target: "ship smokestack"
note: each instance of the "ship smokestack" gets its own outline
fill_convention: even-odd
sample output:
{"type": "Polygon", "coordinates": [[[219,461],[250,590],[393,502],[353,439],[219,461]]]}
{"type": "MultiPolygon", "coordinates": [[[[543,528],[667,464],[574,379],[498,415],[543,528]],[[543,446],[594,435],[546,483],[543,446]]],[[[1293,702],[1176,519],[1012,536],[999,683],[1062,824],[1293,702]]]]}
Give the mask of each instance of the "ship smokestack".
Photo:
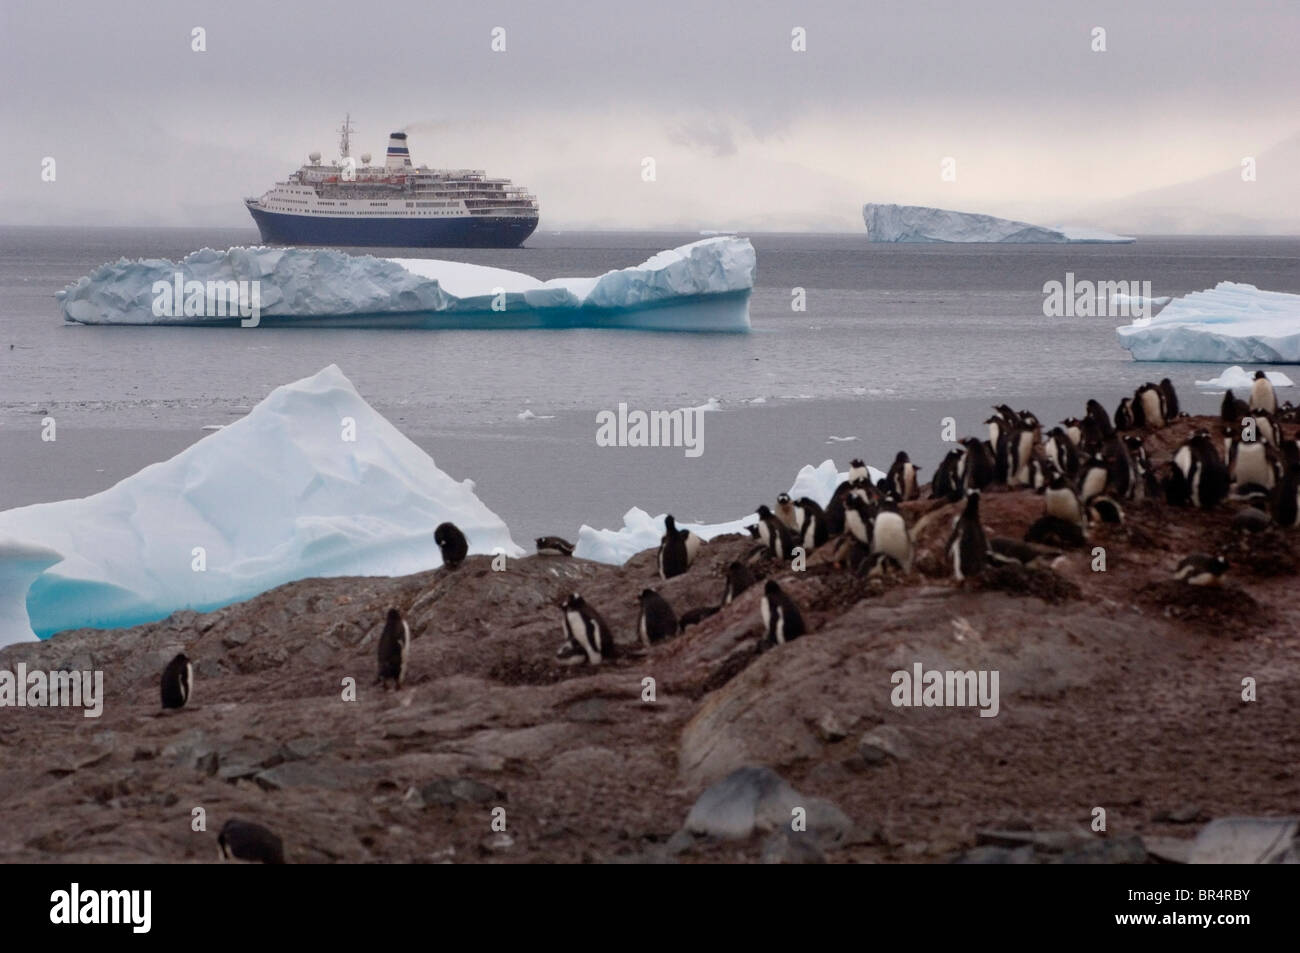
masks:
{"type": "Polygon", "coordinates": [[[405,132],[391,132],[387,151],[386,164],[386,169],[403,169],[411,167],[411,162],[407,145],[407,136],[405,132]]]}

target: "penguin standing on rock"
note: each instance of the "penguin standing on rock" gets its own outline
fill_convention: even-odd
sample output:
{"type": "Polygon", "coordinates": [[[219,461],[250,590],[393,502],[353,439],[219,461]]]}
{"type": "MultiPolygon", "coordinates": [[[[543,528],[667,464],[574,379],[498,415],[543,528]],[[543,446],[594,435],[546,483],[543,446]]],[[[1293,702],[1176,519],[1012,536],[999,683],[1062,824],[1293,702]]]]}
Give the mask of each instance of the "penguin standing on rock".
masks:
{"type": "Polygon", "coordinates": [[[1249,403],[1251,411],[1260,411],[1270,414],[1276,413],[1277,405],[1275,390],[1264,371],[1258,369],[1254,376],[1249,403]]]}
{"type": "Polygon", "coordinates": [[[876,509],[874,505],[866,502],[856,495],[851,495],[846,502],[845,521],[845,531],[864,546],[870,547],[872,540],[872,531],[876,514],[876,509]]]}
{"type": "Polygon", "coordinates": [[[1279,526],[1287,529],[1300,527],[1300,463],[1288,459],[1283,465],[1284,469],[1283,475],[1273,492],[1271,509],[1273,519],[1279,526]]]}
{"type": "Polygon", "coordinates": [[[1221,407],[1221,418],[1227,422],[1235,422],[1250,413],[1250,407],[1248,403],[1236,397],[1230,388],[1225,392],[1221,407]]]}
{"type": "Polygon", "coordinates": [[[1135,393],[1134,410],[1135,421],[1139,427],[1159,428],[1165,426],[1164,407],[1165,401],[1158,386],[1149,382],[1140,387],[1135,393]]]}
{"type": "Polygon", "coordinates": [[[184,707],[190,696],[193,674],[192,665],[186,654],[182,653],[174,657],[165,668],[161,681],[161,700],[163,709],[178,709],[184,707]]]}
{"type": "Polygon", "coordinates": [[[775,580],[770,580],[766,583],[764,595],[760,608],[765,630],[765,641],[768,646],[781,645],[794,639],[805,633],[804,621],[798,608],[775,580]]]}
{"type": "Polygon", "coordinates": [[[435,529],[434,538],[440,550],[444,565],[451,569],[457,568],[464,560],[468,553],[468,543],[463,533],[454,523],[444,522],[435,529]]]}
{"type": "Polygon", "coordinates": [[[568,665],[587,663],[594,666],[601,664],[602,659],[614,656],[614,645],[610,630],[598,612],[584,601],[580,594],[572,593],[561,605],[563,624],[566,639],[555,655],[561,664],[568,665]]]}
{"type": "Polygon", "coordinates": [[[798,544],[798,538],[765,504],[756,510],[759,517],[758,530],[758,537],[771,555],[781,561],[790,558],[793,550],[798,544]]]}
{"type": "Polygon", "coordinates": [[[955,577],[959,582],[983,572],[988,563],[989,544],[981,522],[979,509],[980,491],[973,489],[967,492],[963,513],[956,520],[947,547],[955,577]]]}
{"type": "Polygon", "coordinates": [[[285,864],[283,842],[279,837],[262,825],[233,818],[226,821],[218,836],[219,858],[223,860],[235,860],[247,862],[269,864],[285,864]]]}
{"type": "MultiPolygon", "coordinates": [[[[954,449],[948,452],[938,468],[931,484],[930,499],[945,499],[954,502],[961,498],[961,475],[959,467],[964,455],[964,450],[954,449]]],[[[833,525],[829,527],[836,536],[833,525]]],[[[841,522],[840,531],[844,528],[841,522]]],[[[841,504],[841,516],[843,511],[841,504]]]]}
{"type": "Polygon", "coordinates": [[[800,515],[800,525],[798,529],[802,544],[805,551],[809,552],[827,542],[829,535],[825,512],[817,502],[807,497],[803,497],[797,503],[797,508],[800,515]]]}
{"type": "Polygon", "coordinates": [[[669,603],[653,589],[645,588],[639,596],[640,610],[638,624],[638,634],[643,644],[648,647],[676,633],[678,628],[678,620],[669,603]]]}
{"type": "Polygon", "coordinates": [[[753,584],[755,580],[748,566],[740,561],[732,561],[728,567],[721,604],[723,606],[729,605],[738,596],[753,584]]]}
{"type": "Polygon", "coordinates": [[[1101,454],[1093,454],[1081,472],[1079,483],[1079,496],[1085,504],[1094,497],[1102,494],[1106,489],[1110,476],[1110,469],[1101,454]]]}
{"type": "Polygon", "coordinates": [[[1044,493],[1045,515],[1075,526],[1081,531],[1086,529],[1084,509],[1077,494],[1061,473],[1056,473],[1044,493]]]}
{"type": "Polygon", "coordinates": [[[1132,400],[1127,397],[1123,397],[1114,414],[1114,426],[1117,431],[1125,431],[1134,429],[1135,425],[1134,416],[1132,406],[1132,400]]]}
{"type": "Polygon", "coordinates": [[[919,489],[917,483],[917,467],[911,462],[907,453],[899,451],[887,475],[887,481],[894,495],[900,500],[906,501],[915,500],[919,497],[919,489]]]}
{"type": "Polygon", "coordinates": [[[848,482],[853,483],[860,481],[870,482],[870,476],[869,471],[864,461],[860,459],[854,459],[850,461],[850,467],[848,475],[848,482]]]}
{"type": "Polygon", "coordinates": [[[881,505],[875,519],[871,537],[871,550],[873,554],[882,554],[893,559],[906,574],[911,571],[913,560],[913,542],[906,523],[895,502],[886,499],[881,505]]]}
{"type": "Polygon", "coordinates": [[[665,580],[685,573],[690,566],[698,552],[700,539],[688,530],[678,528],[672,515],[665,517],[665,533],[661,540],[658,556],[659,575],[665,580]]]}
{"type": "Polygon", "coordinates": [[[1163,415],[1166,421],[1171,421],[1180,416],[1180,404],[1173,384],[1167,376],[1160,381],[1159,388],[1163,401],[1163,415]]]}
{"type": "Polygon", "coordinates": [[[385,625],[378,642],[378,675],[376,681],[386,688],[389,681],[393,681],[396,688],[400,690],[406,672],[410,641],[409,627],[398,608],[390,608],[387,613],[385,625]]]}
{"type": "Polygon", "coordinates": [[[784,493],[778,495],[775,516],[791,530],[798,533],[802,516],[788,494],[784,493]]]}

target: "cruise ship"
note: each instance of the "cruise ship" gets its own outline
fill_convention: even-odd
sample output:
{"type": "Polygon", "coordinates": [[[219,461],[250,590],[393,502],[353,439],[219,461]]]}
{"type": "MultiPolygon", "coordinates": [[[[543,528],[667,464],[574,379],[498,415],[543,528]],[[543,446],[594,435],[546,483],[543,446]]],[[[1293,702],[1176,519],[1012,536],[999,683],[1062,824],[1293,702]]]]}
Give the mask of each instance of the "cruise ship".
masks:
{"type": "Polygon", "coordinates": [[[266,244],[323,246],[454,247],[518,247],[534,232],[540,218],[536,197],[507,179],[488,177],[483,170],[444,170],[412,165],[405,132],[391,133],[384,166],[372,166],[370,154],[362,154],[359,163],[350,155],[351,117],[341,126],[340,157],[336,162],[322,165],[320,152],[311,152],[306,164],[260,197],[244,200],[266,244]]]}

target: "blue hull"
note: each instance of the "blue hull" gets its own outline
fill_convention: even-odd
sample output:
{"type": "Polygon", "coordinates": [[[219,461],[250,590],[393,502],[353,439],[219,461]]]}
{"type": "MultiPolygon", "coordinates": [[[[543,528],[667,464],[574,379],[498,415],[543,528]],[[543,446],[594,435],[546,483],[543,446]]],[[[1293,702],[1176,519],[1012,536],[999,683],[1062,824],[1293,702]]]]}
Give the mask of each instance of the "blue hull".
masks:
{"type": "Polygon", "coordinates": [[[376,219],[290,215],[247,206],[259,229],[264,244],[310,246],[444,247],[476,247],[505,248],[518,247],[532,234],[538,223],[537,217],[463,217],[439,219],[402,218],[376,219]]]}

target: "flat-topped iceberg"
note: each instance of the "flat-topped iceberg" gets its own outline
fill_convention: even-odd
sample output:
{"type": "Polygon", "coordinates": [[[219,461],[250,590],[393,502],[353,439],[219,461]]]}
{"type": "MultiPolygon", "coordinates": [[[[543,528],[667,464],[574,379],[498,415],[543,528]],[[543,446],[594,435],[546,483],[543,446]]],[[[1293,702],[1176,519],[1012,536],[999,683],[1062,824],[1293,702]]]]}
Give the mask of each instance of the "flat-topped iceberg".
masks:
{"type": "Polygon", "coordinates": [[[428,455],[367,404],[336,365],[275,390],[243,418],[202,439],[170,460],[149,466],[106,491],[84,498],[0,511],[0,645],[75,627],[116,627],[154,620],[184,608],[207,610],[251,597],[286,582],[313,576],[402,575],[434,568],[442,563],[432,532],[444,520],[454,521],[467,535],[471,552],[522,555],[501,519],[476,498],[472,482],[453,481],[428,455]]]}
{"type": "Polygon", "coordinates": [[[66,321],[86,324],[183,325],[312,327],[473,328],[626,328],[689,331],[747,331],[750,326],[748,304],[755,277],[756,255],[748,239],[717,236],[661,252],[639,265],[592,277],[540,280],[520,272],[444,260],[375,258],[326,249],[251,247],[196,251],[177,263],[164,258],[108,263],[57,293],[66,321]],[[231,302],[242,293],[243,313],[231,302]],[[256,294],[256,317],[249,300],[256,294]]]}
{"type": "MultiPolygon", "coordinates": [[[[585,524],[580,527],[574,556],[619,566],[638,553],[658,546],[665,530],[665,513],[653,518],[641,508],[633,507],[624,516],[624,526],[618,529],[596,529],[585,524]]],[[[817,466],[807,465],[800,470],[789,491],[791,498],[796,500],[806,496],[825,507],[838,485],[848,479],[848,473],[838,471],[832,459],[827,459],[817,466]]],[[[757,522],[757,515],[752,513],[736,520],[712,524],[678,522],[679,527],[688,529],[705,541],[721,535],[747,532],[747,527],[757,522]]],[[[872,467],[867,467],[872,481],[881,480],[886,474],[872,467]]]]}
{"type": "Polygon", "coordinates": [[[901,243],[1131,243],[1136,239],[1086,227],[1066,226],[1042,226],[981,214],[918,206],[870,203],[863,206],[863,216],[870,241],[901,243]]]}
{"type": "Polygon", "coordinates": [[[1257,364],[1300,363],[1300,295],[1259,290],[1255,285],[1221,281],[1213,288],[1174,299],[1152,318],[1117,328],[1119,343],[1139,361],[1194,362],[1257,364]]]}

